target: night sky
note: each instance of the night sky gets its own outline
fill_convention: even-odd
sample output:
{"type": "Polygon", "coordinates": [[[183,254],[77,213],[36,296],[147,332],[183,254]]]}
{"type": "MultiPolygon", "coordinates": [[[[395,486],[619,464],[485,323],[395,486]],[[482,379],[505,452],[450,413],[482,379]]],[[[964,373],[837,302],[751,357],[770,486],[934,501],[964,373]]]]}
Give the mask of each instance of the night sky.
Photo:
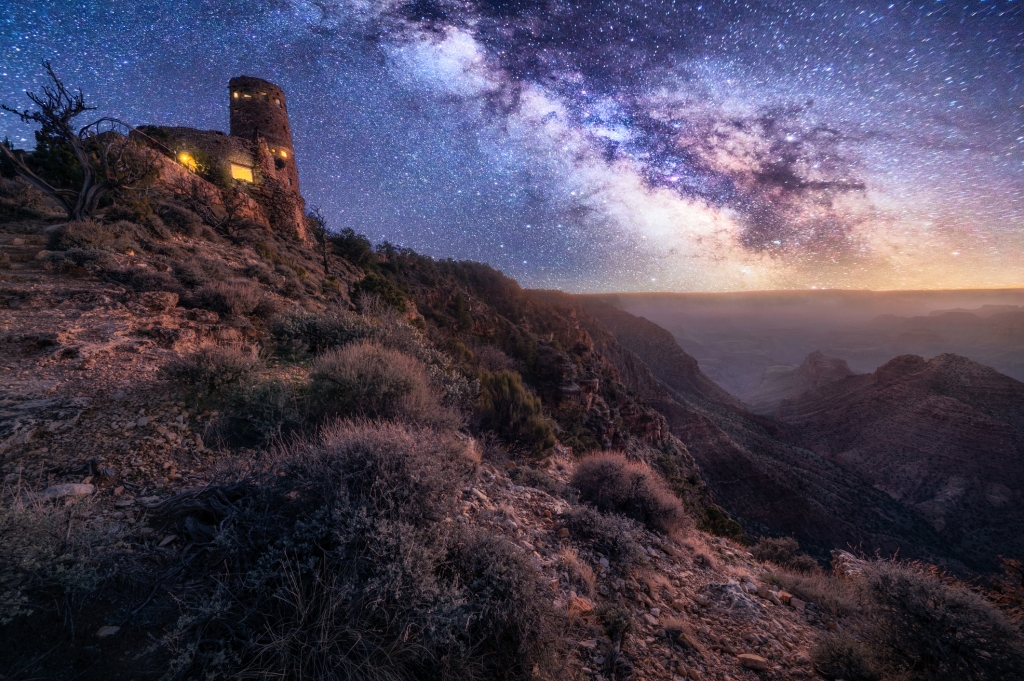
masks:
{"type": "MultiPolygon", "coordinates": [[[[24,90],[42,86],[41,60],[50,60],[67,83],[81,87],[100,112],[129,122],[228,129],[228,78],[245,73],[275,82],[286,91],[306,204],[321,206],[334,229],[345,227],[431,255],[488,262],[528,286],[578,291],[818,288],[952,288],[1024,286],[1024,2],[730,2],[651,0],[588,3],[526,0],[300,1],[279,0],[74,2],[70,0],[2,0],[0,18],[0,101],[25,107],[24,90]]],[[[8,115],[0,117],[0,135],[30,147],[31,132],[8,115]]]]}

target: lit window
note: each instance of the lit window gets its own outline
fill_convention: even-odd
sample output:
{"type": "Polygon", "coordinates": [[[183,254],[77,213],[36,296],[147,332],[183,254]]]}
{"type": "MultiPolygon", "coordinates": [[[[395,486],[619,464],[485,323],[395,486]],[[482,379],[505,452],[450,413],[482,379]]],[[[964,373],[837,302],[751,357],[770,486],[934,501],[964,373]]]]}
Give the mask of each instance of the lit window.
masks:
{"type": "Polygon", "coordinates": [[[231,175],[233,179],[253,183],[254,181],[253,172],[252,168],[234,163],[230,163],[231,175]]]}
{"type": "Polygon", "coordinates": [[[233,93],[233,97],[236,99],[240,98],[239,97],[239,93],[236,91],[234,92],[233,93]]]}
{"type": "Polygon", "coordinates": [[[198,168],[198,164],[192,155],[182,151],[178,156],[178,159],[181,164],[194,173],[198,168]]]}
{"type": "Polygon", "coordinates": [[[281,152],[280,153],[282,158],[287,158],[288,156],[287,152],[285,150],[281,150],[281,152]]]}
{"type": "Polygon", "coordinates": [[[252,95],[250,90],[243,90],[241,95],[245,98],[251,98],[252,95]]]}
{"type": "Polygon", "coordinates": [[[274,102],[276,106],[281,107],[281,100],[277,98],[275,98],[274,102]]]}

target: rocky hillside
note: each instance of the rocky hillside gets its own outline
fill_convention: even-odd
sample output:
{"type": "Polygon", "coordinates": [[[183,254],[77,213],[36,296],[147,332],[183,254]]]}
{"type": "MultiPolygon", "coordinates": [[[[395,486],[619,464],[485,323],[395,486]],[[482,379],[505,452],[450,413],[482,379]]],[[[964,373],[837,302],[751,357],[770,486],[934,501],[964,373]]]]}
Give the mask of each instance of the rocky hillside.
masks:
{"type": "Polygon", "coordinates": [[[870,375],[848,377],[782,403],[777,417],[796,428],[799,443],[854,473],[925,518],[958,555],[975,556],[978,562],[994,565],[998,555],[1016,556],[1024,554],[1024,525],[1020,524],[1024,490],[1024,384],[965,358],[946,353],[927,361],[914,355],[899,356],[870,375]]]}
{"type": "Polygon", "coordinates": [[[785,541],[750,545],[723,505],[826,541],[835,522],[853,537],[899,536],[890,515],[873,531],[871,520],[833,510],[879,494],[878,509],[893,501],[868,487],[842,486],[828,458],[786,443],[787,430],[748,414],[704,376],[661,330],[572,297],[528,292],[485,265],[434,260],[345,231],[321,242],[306,242],[258,217],[230,218],[230,199],[245,187],[211,188],[222,198],[196,213],[198,197],[157,179],[142,200],[118,198],[88,220],[69,223],[25,184],[0,180],[0,447],[3,477],[0,498],[0,678],[69,679],[253,678],[510,679],[798,679],[827,674],[902,672],[918,646],[955,635],[944,619],[908,643],[894,635],[919,602],[894,601],[885,580],[928,587],[932,599],[973,617],[967,650],[941,659],[1004,680],[1023,658],[1014,626],[977,593],[915,567],[866,562],[842,553],[827,570],[785,541]]]}

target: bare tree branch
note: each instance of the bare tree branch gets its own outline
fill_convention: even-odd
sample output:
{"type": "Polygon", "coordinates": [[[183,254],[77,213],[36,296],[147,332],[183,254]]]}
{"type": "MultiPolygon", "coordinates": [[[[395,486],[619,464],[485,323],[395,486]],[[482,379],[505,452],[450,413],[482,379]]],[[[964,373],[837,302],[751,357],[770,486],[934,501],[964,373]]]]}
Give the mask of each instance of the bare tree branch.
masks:
{"type": "Polygon", "coordinates": [[[81,187],[74,189],[57,187],[42,177],[29,166],[24,157],[0,144],[0,149],[13,164],[16,172],[28,182],[48,195],[63,208],[70,220],[81,220],[95,211],[101,198],[109,192],[133,189],[151,175],[153,168],[152,158],[145,152],[129,148],[132,127],[117,119],[108,117],[101,118],[76,129],[73,120],[83,113],[97,109],[86,105],[82,91],[70,92],[56,74],[49,62],[43,62],[51,83],[43,87],[41,94],[26,92],[27,97],[37,106],[35,110],[19,110],[1,103],[0,109],[16,115],[25,123],[36,123],[51,131],[70,148],[81,168],[83,175],[81,187]]]}

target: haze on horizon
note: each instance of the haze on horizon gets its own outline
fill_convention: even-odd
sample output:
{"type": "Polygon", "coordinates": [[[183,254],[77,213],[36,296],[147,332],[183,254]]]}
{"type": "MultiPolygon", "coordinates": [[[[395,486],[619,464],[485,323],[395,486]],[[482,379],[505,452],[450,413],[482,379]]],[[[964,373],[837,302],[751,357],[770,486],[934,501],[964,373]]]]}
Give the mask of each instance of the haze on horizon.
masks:
{"type": "MultiPolygon", "coordinates": [[[[242,73],[274,81],[286,89],[306,202],[321,206],[335,229],[348,228],[435,256],[488,262],[530,288],[557,288],[573,292],[698,291],[834,288],[875,290],[998,288],[1024,286],[1024,7],[1020,2],[777,2],[763,3],[642,0],[622,4],[543,0],[415,0],[410,2],[273,0],[205,2],[129,1],[72,6],[59,0],[12,0],[0,25],[0,101],[17,105],[42,84],[41,60],[50,60],[68,83],[82,88],[101,113],[140,123],[227,129],[226,83],[242,73]]],[[[11,116],[0,116],[0,135],[31,148],[31,133],[11,116]]]]}

